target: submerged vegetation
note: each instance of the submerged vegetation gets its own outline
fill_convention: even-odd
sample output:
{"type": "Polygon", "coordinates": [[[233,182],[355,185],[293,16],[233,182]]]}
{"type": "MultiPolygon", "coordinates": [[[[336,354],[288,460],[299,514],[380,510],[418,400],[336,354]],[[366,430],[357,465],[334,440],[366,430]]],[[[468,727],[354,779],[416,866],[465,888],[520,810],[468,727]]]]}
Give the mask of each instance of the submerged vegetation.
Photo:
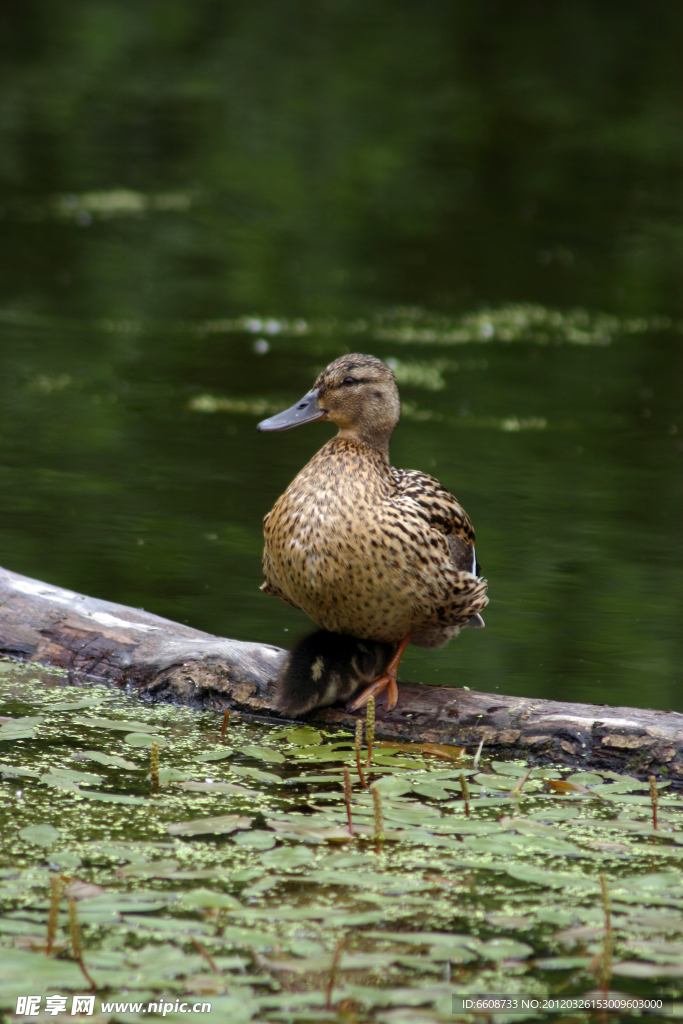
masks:
{"type": "MultiPolygon", "coordinates": [[[[95,993],[98,1004],[199,998],[225,1021],[452,1021],[452,997],[492,993],[535,997],[598,991],[671,999],[683,1016],[683,797],[668,785],[602,772],[576,772],[487,759],[453,747],[377,743],[300,724],[266,725],[168,706],[148,706],[109,689],[68,687],[62,675],[0,661],[0,694],[6,719],[0,730],[4,838],[0,871],[0,1000],[10,1010],[30,982],[31,993],[95,993]]],[[[154,1015],[111,1010],[97,1019],[134,1022],[154,1015]]]]}

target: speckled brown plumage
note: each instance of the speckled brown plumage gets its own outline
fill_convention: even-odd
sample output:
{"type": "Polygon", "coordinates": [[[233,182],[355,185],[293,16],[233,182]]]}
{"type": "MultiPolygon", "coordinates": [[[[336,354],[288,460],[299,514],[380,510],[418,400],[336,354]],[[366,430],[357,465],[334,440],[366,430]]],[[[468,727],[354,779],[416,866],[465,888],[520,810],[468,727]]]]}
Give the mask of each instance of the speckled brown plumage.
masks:
{"type": "Polygon", "coordinates": [[[295,478],[264,520],[263,590],[305,611],[322,629],[380,642],[400,641],[412,631],[412,643],[425,647],[441,647],[487,605],[486,581],[478,577],[474,549],[474,532],[470,519],[454,497],[434,477],[412,470],[395,469],[389,462],[388,443],[401,411],[396,383],[390,369],[376,357],[353,354],[339,358],[325,369],[313,386],[322,416],[340,425],[339,434],[325,444],[295,478]]]}

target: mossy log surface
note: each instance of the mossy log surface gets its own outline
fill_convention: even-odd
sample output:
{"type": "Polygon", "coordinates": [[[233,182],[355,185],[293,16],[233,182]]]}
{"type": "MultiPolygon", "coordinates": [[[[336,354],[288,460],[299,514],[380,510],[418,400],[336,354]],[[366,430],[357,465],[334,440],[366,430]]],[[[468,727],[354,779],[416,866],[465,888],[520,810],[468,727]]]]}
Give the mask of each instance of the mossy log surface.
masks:
{"type": "MultiPolygon", "coordinates": [[[[0,568],[0,655],[61,667],[73,683],[98,682],[119,686],[143,698],[223,711],[227,706],[247,715],[277,719],[273,706],[274,686],[286,653],[281,648],[213,636],[144,611],[77,594],[0,568]]],[[[683,782],[683,715],[674,712],[581,704],[487,694],[463,689],[399,683],[399,704],[390,714],[377,708],[376,735],[383,738],[474,747],[483,739],[486,751],[522,757],[536,763],[550,762],[670,777],[675,782],[683,782]]],[[[354,729],[357,716],[337,706],[308,714],[308,721],[354,729]]]]}

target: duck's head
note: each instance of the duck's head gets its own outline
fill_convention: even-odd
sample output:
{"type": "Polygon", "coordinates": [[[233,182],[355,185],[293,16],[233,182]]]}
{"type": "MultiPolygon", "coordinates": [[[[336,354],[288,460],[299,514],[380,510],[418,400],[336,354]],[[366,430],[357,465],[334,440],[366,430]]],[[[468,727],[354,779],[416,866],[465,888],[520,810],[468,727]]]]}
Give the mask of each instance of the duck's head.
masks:
{"type": "Polygon", "coordinates": [[[386,449],[400,415],[400,403],[398,389],[393,373],[387,365],[373,355],[349,354],[339,358],[327,366],[318,377],[312,389],[294,406],[258,424],[258,431],[280,431],[317,420],[329,420],[339,425],[339,436],[347,437],[376,448],[386,449]]]}

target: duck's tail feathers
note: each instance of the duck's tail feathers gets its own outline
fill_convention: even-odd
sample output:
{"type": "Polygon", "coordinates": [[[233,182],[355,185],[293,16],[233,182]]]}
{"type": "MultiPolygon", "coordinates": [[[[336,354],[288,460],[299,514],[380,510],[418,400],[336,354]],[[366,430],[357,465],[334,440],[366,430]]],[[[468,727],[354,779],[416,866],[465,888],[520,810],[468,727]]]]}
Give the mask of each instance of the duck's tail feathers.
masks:
{"type": "Polygon", "coordinates": [[[338,701],[347,701],[361,685],[365,685],[383,672],[393,653],[393,644],[358,639],[348,635],[319,630],[295,642],[278,680],[274,704],[277,710],[286,715],[299,716],[317,707],[327,706],[338,701]]]}

